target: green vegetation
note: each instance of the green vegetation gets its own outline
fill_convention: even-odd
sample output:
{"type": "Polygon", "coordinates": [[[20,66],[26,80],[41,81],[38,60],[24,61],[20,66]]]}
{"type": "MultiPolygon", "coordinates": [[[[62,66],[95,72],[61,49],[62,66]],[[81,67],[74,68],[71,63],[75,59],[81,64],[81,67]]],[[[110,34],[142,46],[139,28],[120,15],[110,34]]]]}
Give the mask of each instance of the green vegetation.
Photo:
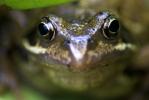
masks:
{"type": "Polygon", "coordinates": [[[55,5],[57,5],[70,2],[75,1],[73,0],[0,0],[0,4],[2,5],[2,4],[10,7],[14,9],[30,9],[34,8],[45,7],[55,5]]]}
{"type": "MultiPolygon", "coordinates": [[[[21,90],[21,95],[23,99],[24,100],[49,100],[41,94],[36,91],[31,89],[31,88],[26,87],[22,87],[21,90]]],[[[14,94],[13,95],[11,91],[8,92],[2,95],[0,95],[0,100],[16,100],[16,98],[14,94]]]]}

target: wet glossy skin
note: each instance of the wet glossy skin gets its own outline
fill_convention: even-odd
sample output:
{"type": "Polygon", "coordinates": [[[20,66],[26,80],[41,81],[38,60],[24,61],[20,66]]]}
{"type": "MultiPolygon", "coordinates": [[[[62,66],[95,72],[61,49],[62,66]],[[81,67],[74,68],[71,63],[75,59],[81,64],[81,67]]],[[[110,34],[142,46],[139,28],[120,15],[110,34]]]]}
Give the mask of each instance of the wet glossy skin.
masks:
{"type": "Polygon", "coordinates": [[[57,86],[71,90],[87,90],[91,88],[98,87],[105,83],[107,79],[118,76],[123,70],[125,63],[125,61],[131,51],[135,49],[134,45],[130,43],[126,43],[120,32],[119,27],[119,23],[116,17],[108,12],[101,12],[98,13],[87,21],[79,21],[69,22],[57,16],[51,15],[44,17],[39,25],[39,30],[40,32],[33,35],[34,37],[23,39],[23,45],[26,50],[29,51],[28,56],[30,62],[29,65],[21,64],[26,67],[31,65],[35,69],[39,68],[44,70],[47,75],[50,82],[49,84],[53,83],[57,86]]]}
{"type": "Polygon", "coordinates": [[[130,42],[125,43],[120,30],[119,27],[114,27],[119,25],[118,19],[113,15],[108,12],[102,12],[90,17],[88,21],[79,20],[79,19],[72,22],[62,18],[54,15],[50,15],[43,18],[39,24],[38,32],[34,32],[22,39],[23,49],[27,57],[27,60],[22,57],[18,56],[18,52],[14,55],[16,62],[17,68],[22,75],[24,76],[24,80],[28,81],[36,87],[43,91],[45,91],[50,94],[53,93],[59,94],[64,93],[68,93],[72,91],[72,90],[76,92],[82,91],[83,93],[87,93],[95,95],[109,97],[114,96],[118,96],[124,93],[128,93],[129,88],[133,82],[126,78],[123,72],[127,59],[130,56],[131,52],[134,48],[133,44],[129,43],[130,42]],[[121,84],[121,80],[126,81],[121,84]],[[112,28],[107,27],[109,24],[112,28]],[[107,28],[109,32],[105,31],[107,28]],[[113,26],[110,25],[114,22],[113,26]],[[113,27],[116,30],[112,30],[113,27]],[[60,92],[64,90],[66,92],[60,92]]]}
{"type": "Polygon", "coordinates": [[[127,44],[123,42],[119,34],[119,24],[116,18],[115,18],[107,12],[103,12],[98,14],[88,21],[89,22],[73,23],[71,24],[65,21],[61,18],[59,18],[55,16],[48,16],[42,20],[44,20],[42,23],[53,25],[52,27],[54,27],[53,31],[57,31],[53,35],[51,40],[47,34],[53,34],[53,32],[45,34],[47,35],[48,36],[39,36],[39,40],[36,45],[38,46],[29,46],[29,44],[25,43],[26,48],[32,52],[38,54],[42,54],[40,55],[46,54],[48,57],[45,59],[52,59],[59,62],[59,63],[75,69],[79,69],[91,67],[92,62],[97,62],[99,63],[102,57],[100,57],[108,54],[108,52],[111,56],[112,52],[120,51],[120,52],[129,47],[132,44],[127,44]],[[112,23],[116,24],[110,27],[116,28],[116,33],[113,33],[114,34],[112,37],[112,33],[111,33],[107,33],[107,34],[111,35],[107,37],[105,32],[104,34],[104,25],[106,24],[106,20],[108,21],[112,20],[116,21],[112,23]],[[125,47],[121,49],[120,45],[125,47]],[[37,50],[32,50],[33,48],[37,50]]]}

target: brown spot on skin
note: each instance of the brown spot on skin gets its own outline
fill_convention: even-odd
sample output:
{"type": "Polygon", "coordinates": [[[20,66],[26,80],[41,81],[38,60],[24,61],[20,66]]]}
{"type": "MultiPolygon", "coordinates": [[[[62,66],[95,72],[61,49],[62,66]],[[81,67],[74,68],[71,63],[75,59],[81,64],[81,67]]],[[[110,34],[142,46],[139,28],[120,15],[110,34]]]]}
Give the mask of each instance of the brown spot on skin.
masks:
{"type": "Polygon", "coordinates": [[[70,62],[70,58],[69,53],[67,50],[64,50],[58,47],[61,47],[61,44],[60,43],[56,43],[54,44],[49,47],[48,46],[47,52],[51,58],[54,58],[52,59],[57,60],[61,62],[66,62],[64,63],[68,62],[66,63],[70,62]]]}

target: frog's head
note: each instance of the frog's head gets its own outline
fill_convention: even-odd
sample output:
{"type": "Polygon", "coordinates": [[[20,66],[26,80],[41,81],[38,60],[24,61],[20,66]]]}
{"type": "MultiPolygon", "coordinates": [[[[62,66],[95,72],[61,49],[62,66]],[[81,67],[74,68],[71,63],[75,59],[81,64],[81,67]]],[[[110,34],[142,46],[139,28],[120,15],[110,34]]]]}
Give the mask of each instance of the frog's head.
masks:
{"type": "Polygon", "coordinates": [[[35,54],[40,55],[41,61],[45,63],[47,65],[51,66],[55,64],[58,65],[64,65],[64,66],[69,68],[75,70],[87,69],[92,68],[97,65],[99,65],[97,66],[109,64],[107,63],[114,61],[120,57],[119,55],[124,51],[131,46],[129,43],[127,45],[122,39],[119,30],[120,27],[119,22],[114,16],[107,12],[100,12],[87,21],[75,21],[72,23],[68,22],[61,18],[52,15],[44,17],[39,25],[39,33],[37,37],[38,37],[36,42],[34,45],[30,45],[29,42],[24,42],[24,46],[30,51],[35,54]]]}

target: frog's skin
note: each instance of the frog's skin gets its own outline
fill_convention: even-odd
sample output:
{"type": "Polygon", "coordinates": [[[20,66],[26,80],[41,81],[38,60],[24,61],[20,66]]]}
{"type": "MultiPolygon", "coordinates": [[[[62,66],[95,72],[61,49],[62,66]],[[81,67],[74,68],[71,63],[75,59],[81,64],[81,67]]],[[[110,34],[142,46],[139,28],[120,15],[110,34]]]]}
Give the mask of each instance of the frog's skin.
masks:
{"type": "MultiPolygon", "coordinates": [[[[75,27],[71,25],[73,21],[70,19],[78,19],[77,21],[79,25],[84,23],[83,21],[76,18],[78,16],[82,19],[86,20],[86,23],[93,18],[94,14],[103,9],[109,10],[113,13],[117,13],[121,22],[120,24],[125,26],[128,30],[128,34],[132,33],[135,38],[140,42],[142,42],[141,46],[146,44],[148,45],[148,20],[148,0],[140,1],[142,0],[126,0],[122,1],[118,0],[78,0],[82,2],[79,4],[81,7],[73,7],[69,5],[70,8],[63,7],[59,10],[57,6],[55,10],[39,9],[42,11],[36,10],[23,12],[23,11],[8,10],[4,10],[0,8],[0,17],[5,16],[1,19],[0,30],[1,35],[0,40],[1,40],[0,45],[0,83],[3,83],[2,85],[0,84],[0,92],[5,90],[3,85],[9,86],[13,91],[18,89],[16,89],[17,84],[15,82],[18,76],[13,78],[12,79],[11,69],[17,65],[18,71],[23,74],[24,78],[20,77],[25,80],[29,80],[35,86],[47,92],[54,93],[54,90],[58,89],[59,92],[55,92],[61,94],[66,92],[62,92],[59,90],[66,90],[80,91],[84,93],[88,93],[88,96],[93,94],[97,96],[105,96],[110,98],[112,96],[119,96],[122,94],[128,93],[128,90],[134,88],[130,85],[134,85],[133,84],[132,80],[123,74],[123,70],[127,64],[130,58],[131,50],[133,48],[133,44],[129,42],[131,38],[123,32],[122,27],[118,34],[119,36],[111,40],[103,37],[102,41],[106,40],[108,44],[112,43],[112,49],[120,42],[125,45],[119,45],[118,48],[125,47],[117,55],[112,58],[110,53],[106,54],[111,58],[117,59],[112,64],[109,60],[105,60],[109,67],[105,70],[104,64],[101,60],[99,66],[97,62],[90,64],[83,64],[86,65],[91,66],[91,67],[67,68],[68,67],[63,68],[63,67],[55,69],[56,67],[54,66],[55,71],[51,70],[50,80],[48,71],[49,71],[48,67],[43,64],[44,60],[40,56],[41,53],[38,53],[37,51],[41,51],[41,47],[44,47],[41,45],[30,45],[27,40],[19,41],[17,40],[22,39],[22,35],[27,33],[33,28],[31,27],[35,26],[39,24],[36,24],[37,20],[42,16],[46,15],[46,12],[57,15],[55,16],[67,17],[61,20],[68,20],[66,23],[62,23],[64,24],[66,29],[66,24],[67,22],[67,26],[75,27]],[[10,52],[8,55],[6,51],[10,51],[11,47],[13,47],[12,43],[22,43],[21,53],[16,50],[16,53],[14,53],[14,57],[16,61],[14,65],[10,63],[9,66],[7,63],[13,60],[8,61],[10,57],[10,52]],[[72,80],[72,84],[67,84],[58,80],[62,77],[57,77],[59,72],[62,72],[60,76],[65,75],[72,80]],[[91,79],[101,79],[96,82],[91,86],[85,83],[89,83],[91,79]],[[90,80],[84,83],[79,81],[84,80],[90,80]],[[91,74],[82,75],[88,72],[92,72],[91,74]],[[88,13],[93,14],[88,16],[92,18],[87,18],[88,13]],[[36,49],[36,52],[32,49],[31,50],[32,46],[36,49]],[[70,15],[71,12],[76,16],[76,17],[70,15]],[[86,14],[82,13],[85,11],[89,12],[86,14]],[[100,64],[103,64],[103,66],[99,67],[100,64]],[[73,77],[77,77],[77,74],[80,79],[73,77]],[[116,41],[114,45],[112,41],[116,41]],[[100,71],[102,67],[104,71],[100,71]],[[117,41],[118,39],[121,40],[122,38],[122,41],[117,41]],[[97,72],[95,70],[98,68],[97,72]],[[131,46],[126,45],[130,44],[131,46]],[[94,72],[96,74],[92,74],[94,72]],[[97,77],[93,77],[96,75],[97,77]],[[89,78],[89,76],[93,76],[89,78]],[[80,83],[83,85],[78,84],[80,83]]],[[[138,64],[130,66],[135,67],[139,65],[142,70],[148,70],[148,58],[147,54],[149,50],[145,48],[141,51],[140,57],[134,57],[133,61],[138,64]],[[141,67],[145,65],[147,67],[141,67]],[[134,58],[138,58],[137,60],[134,58]]],[[[46,38],[42,36],[35,38],[37,34],[38,33],[34,32],[29,37],[33,44],[34,44],[34,39],[37,39],[41,44],[45,44],[46,38]]],[[[58,37],[57,36],[51,41],[49,41],[50,46],[55,43],[58,37]]],[[[101,37],[97,38],[93,38],[96,42],[100,40],[101,37]]],[[[96,48],[96,43],[92,41],[92,46],[96,48]]],[[[89,42],[87,48],[86,53],[90,50],[89,42]]],[[[80,35],[85,33],[81,28],[80,35]]],[[[143,84],[143,89],[141,90],[146,90],[146,88],[143,84]]],[[[72,30],[73,34],[78,34],[78,32],[73,32],[72,30]]],[[[94,37],[98,35],[97,34],[92,36],[94,37]]],[[[58,41],[60,42],[63,38],[59,36],[62,39],[58,41]]],[[[88,24],[83,27],[89,26],[88,24]]],[[[66,39],[62,40],[66,42],[66,39]]],[[[67,44],[61,43],[62,45],[67,44]]],[[[103,49],[106,51],[108,49],[103,49]]],[[[61,67],[63,65],[60,63],[61,67]]],[[[68,48],[68,52],[70,52],[68,48]]],[[[94,51],[94,49],[91,50],[94,51]]],[[[114,50],[119,51],[120,50],[114,50]]]]}
{"type": "Polygon", "coordinates": [[[86,21],[81,20],[69,21],[60,17],[53,15],[49,15],[43,18],[39,26],[39,33],[35,32],[30,34],[23,38],[21,44],[23,48],[20,49],[22,53],[18,53],[19,51],[16,52],[14,58],[21,74],[26,78],[35,86],[49,93],[60,94],[72,92],[74,96],[74,94],[82,94],[81,96],[86,93],[90,96],[97,97],[104,97],[109,98],[117,96],[121,96],[131,90],[130,88],[134,82],[122,74],[126,64],[126,61],[131,55],[135,48],[135,46],[131,43],[130,43],[123,37],[124,35],[119,28],[119,23],[117,18],[109,12],[105,11],[106,12],[101,12],[91,17],[86,21]]]}

